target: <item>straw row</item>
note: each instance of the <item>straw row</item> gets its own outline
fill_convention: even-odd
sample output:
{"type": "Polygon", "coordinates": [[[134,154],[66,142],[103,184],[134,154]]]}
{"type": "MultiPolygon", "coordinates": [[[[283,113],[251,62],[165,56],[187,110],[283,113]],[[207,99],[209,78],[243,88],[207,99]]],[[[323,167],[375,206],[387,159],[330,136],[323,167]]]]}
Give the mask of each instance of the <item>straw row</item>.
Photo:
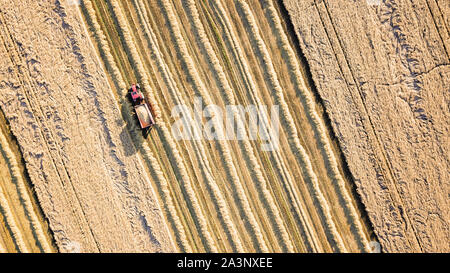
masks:
{"type": "Polygon", "coordinates": [[[30,226],[32,231],[35,235],[38,243],[41,248],[43,252],[52,252],[48,239],[45,235],[44,230],[41,223],[38,218],[34,210],[31,199],[28,192],[17,161],[14,155],[9,146],[6,138],[0,130],[0,151],[4,158],[7,164],[12,181],[16,187],[19,199],[24,208],[26,214],[30,221],[30,226]]]}
{"type": "MultiPolygon", "coordinates": [[[[255,156],[253,148],[249,142],[248,138],[244,138],[241,142],[242,153],[249,158],[250,167],[253,171],[256,177],[255,184],[268,205],[266,208],[272,220],[272,224],[275,224],[275,229],[278,230],[277,235],[279,235],[280,243],[285,246],[284,252],[285,251],[293,252],[294,251],[292,242],[280,216],[280,213],[268,188],[267,182],[262,173],[261,168],[255,156]]],[[[199,42],[207,56],[219,83],[220,89],[225,101],[229,105],[235,105],[236,101],[230,84],[206,34],[194,0],[188,0],[187,4],[189,11],[199,42]]],[[[237,120],[237,129],[240,134],[245,134],[245,126],[239,117],[237,120]]],[[[262,123],[264,130],[267,130],[265,123],[262,123]]],[[[235,113],[234,114],[239,115],[239,113],[235,113]]]]}
{"type": "Polygon", "coordinates": [[[321,214],[332,240],[338,251],[346,252],[345,246],[333,220],[328,204],[319,186],[318,180],[306,151],[300,143],[297,130],[293,119],[283,95],[283,91],[279,83],[270,55],[264,42],[259,32],[259,28],[247,3],[242,0],[237,0],[237,4],[242,11],[245,21],[249,27],[249,33],[256,49],[259,53],[257,55],[266,72],[276,102],[280,105],[281,115],[286,129],[289,136],[289,143],[302,169],[302,172],[306,181],[309,182],[310,189],[312,189],[312,195],[319,204],[319,211],[321,214]]]}
{"type": "Polygon", "coordinates": [[[24,241],[23,236],[20,230],[12,213],[12,211],[5,196],[3,189],[0,186],[0,212],[3,216],[5,221],[6,227],[10,232],[14,242],[19,252],[27,253],[30,251],[29,250],[24,241]]]}
{"type": "MultiPolygon", "coordinates": [[[[225,225],[225,229],[229,233],[228,236],[235,246],[235,251],[239,252],[243,252],[244,250],[240,237],[233,222],[227,205],[224,197],[213,176],[210,164],[202,142],[194,141],[192,143],[202,168],[202,172],[212,195],[213,200],[225,225]]],[[[159,50],[156,38],[150,25],[147,24],[148,20],[146,11],[141,2],[134,0],[135,5],[138,10],[138,14],[143,24],[144,32],[150,48],[151,49],[159,70],[161,74],[176,105],[186,105],[183,99],[180,95],[181,94],[172,75],[159,50]]],[[[189,126],[189,124],[185,124],[185,128],[189,126]]]]}
{"type": "Polygon", "coordinates": [[[144,160],[151,170],[152,175],[157,183],[162,194],[162,199],[175,234],[184,252],[191,252],[192,250],[188,241],[185,229],[178,216],[167,181],[159,163],[153,154],[147,143],[143,141],[140,130],[135,124],[132,114],[132,107],[127,103],[123,101],[123,97],[125,97],[123,90],[126,90],[127,86],[124,81],[121,73],[111,53],[111,50],[104,34],[97,20],[97,16],[90,0],[83,0],[83,6],[87,12],[88,22],[93,28],[96,41],[99,45],[103,59],[108,69],[117,88],[118,93],[121,99],[120,104],[124,106],[125,112],[123,115],[127,123],[131,127],[130,130],[131,136],[137,147],[140,147],[140,152],[144,160]]]}
{"type": "MultiPolygon", "coordinates": [[[[272,154],[276,158],[272,161],[276,168],[282,176],[283,184],[288,194],[289,200],[295,212],[294,216],[300,228],[304,233],[304,243],[307,243],[309,251],[321,252],[321,249],[317,240],[317,236],[312,228],[310,221],[300,200],[294,189],[294,182],[289,172],[279,150],[275,150],[272,154]]],[[[247,91],[251,98],[253,104],[260,105],[261,102],[258,96],[259,92],[254,81],[244,54],[243,53],[232,27],[229,19],[220,1],[213,1],[217,17],[226,31],[224,37],[229,44],[235,60],[238,65],[242,78],[244,81],[247,91]]]]}
{"type": "MultiPolygon", "coordinates": [[[[241,181],[234,165],[230,150],[226,141],[218,140],[219,148],[224,158],[225,166],[234,186],[238,199],[239,204],[242,211],[246,218],[247,223],[250,228],[259,249],[263,252],[268,252],[268,248],[265,241],[261,230],[252,210],[241,181]]],[[[173,11],[171,3],[164,1],[160,1],[167,18],[174,40],[183,62],[186,67],[186,71],[191,79],[194,87],[196,91],[202,98],[207,105],[211,105],[212,101],[207,91],[203,82],[199,76],[196,68],[187,48],[179,27],[177,18],[173,11]]],[[[215,128],[221,128],[222,124],[215,123],[213,118],[215,128]]]]}
{"type": "Polygon", "coordinates": [[[158,120],[158,128],[162,139],[169,147],[168,151],[176,165],[176,170],[179,174],[182,181],[182,185],[186,191],[189,203],[195,215],[194,219],[196,220],[208,250],[212,252],[217,252],[217,248],[214,240],[210,233],[205,214],[203,212],[182,158],[167,126],[162,119],[162,114],[152,89],[149,83],[147,74],[142,63],[138,52],[135,46],[134,40],[129,30],[128,24],[123,14],[120,6],[117,1],[110,2],[112,8],[112,12],[118,23],[129,55],[136,69],[139,80],[152,104],[154,110],[158,120]]]}
{"type": "Polygon", "coordinates": [[[370,247],[366,237],[358,215],[355,208],[352,203],[352,200],[345,186],[345,183],[339,170],[335,156],[333,152],[328,138],[326,134],[326,129],[315,108],[313,97],[306,86],[300,71],[298,60],[294,52],[282,27],[280,19],[272,1],[264,0],[264,6],[268,12],[269,22],[272,24],[276,31],[277,40],[281,46],[282,53],[286,55],[287,64],[297,92],[301,95],[302,101],[308,117],[312,122],[313,127],[317,140],[318,138],[319,149],[322,149],[325,155],[327,166],[334,182],[337,187],[339,194],[344,199],[344,205],[347,211],[347,216],[356,232],[358,237],[362,244],[363,248],[366,252],[370,252],[370,247]]]}

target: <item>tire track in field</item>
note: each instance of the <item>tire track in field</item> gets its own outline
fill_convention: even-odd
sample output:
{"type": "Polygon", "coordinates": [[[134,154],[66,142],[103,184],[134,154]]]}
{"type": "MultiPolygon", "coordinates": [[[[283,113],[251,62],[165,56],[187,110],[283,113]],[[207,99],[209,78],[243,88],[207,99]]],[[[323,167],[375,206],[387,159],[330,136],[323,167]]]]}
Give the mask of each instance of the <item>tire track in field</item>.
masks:
{"type": "MultiPolygon", "coordinates": [[[[218,139],[219,149],[220,149],[225,162],[227,171],[231,177],[236,191],[242,212],[246,216],[247,225],[251,228],[259,250],[265,252],[269,252],[263,235],[256,219],[253,213],[249,202],[237,173],[229,148],[226,142],[218,139]]],[[[166,18],[177,47],[180,52],[181,57],[187,69],[187,72],[196,90],[206,104],[209,105],[213,104],[211,98],[207,92],[204,83],[200,78],[190,55],[188,52],[185,42],[182,36],[178,25],[178,21],[173,11],[172,4],[165,1],[160,1],[161,4],[166,15],[166,18]]],[[[222,128],[222,125],[215,122],[214,123],[215,128],[222,128]]]]}
{"type": "Polygon", "coordinates": [[[321,214],[333,243],[339,252],[347,252],[341,237],[332,218],[331,212],[327,202],[319,186],[318,179],[313,170],[311,162],[306,151],[300,143],[294,121],[284,98],[283,91],[279,83],[271,58],[263,41],[253,15],[247,3],[242,0],[237,0],[237,4],[245,17],[243,18],[250,29],[249,33],[255,48],[258,52],[257,56],[264,68],[273,91],[273,95],[276,101],[280,106],[283,122],[288,133],[290,145],[302,169],[303,174],[309,185],[312,191],[311,194],[320,206],[319,211],[321,214]]]}
{"type": "MultiPolygon", "coordinates": [[[[7,123],[3,112],[0,112],[0,121],[5,123],[0,125],[0,161],[1,167],[0,176],[0,188],[3,187],[2,194],[4,199],[11,210],[10,215],[14,218],[7,217],[9,220],[16,219],[12,226],[17,226],[19,232],[11,232],[11,228],[8,226],[8,222],[4,222],[6,226],[4,230],[7,234],[9,232],[11,236],[15,234],[19,239],[19,243],[21,237],[27,252],[53,252],[54,248],[52,244],[50,235],[43,231],[49,232],[43,221],[46,221],[37,216],[43,217],[39,214],[39,203],[32,194],[29,187],[25,171],[21,167],[22,162],[17,161],[23,156],[17,147],[15,147],[11,137],[7,137],[8,134],[12,134],[7,123]]],[[[9,48],[8,37],[9,32],[2,13],[0,24],[4,29],[0,33],[0,40],[2,43],[5,55],[9,48]]],[[[6,242],[4,252],[15,251],[9,248],[8,242],[6,242]]],[[[17,238],[6,236],[12,242],[17,241],[17,238]]],[[[16,243],[15,250],[21,252],[24,247],[19,248],[16,243]]]]}
{"type": "Polygon", "coordinates": [[[218,252],[216,243],[211,234],[207,219],[199,203],[199,201],[195,191],[193,188],[191,180],[186,170],[185,165],[176,145],[173,140],[170,132],[162,118],[161,110],[156,102],[155,96],[151,87],[150,86],[147,75],[137,50],[134,46],[134,40],[129,30],[128,23],[124,17],[119,2],[113,1],[109,3],[112,8],[112,12],[118,23],[130,56],[135,64],[138,77],[151,102],[154,102],[152,106],[156,115],[158,133],[163,141],[171,148],[167,151],[171,154],[171,158],[177,167],[176,171],[179,175],[182,181],[182,185],[189,199],[189,204],[195,217],[196,223],[199,227],[204,242],[209,251],[214,252],[218,252]]]}

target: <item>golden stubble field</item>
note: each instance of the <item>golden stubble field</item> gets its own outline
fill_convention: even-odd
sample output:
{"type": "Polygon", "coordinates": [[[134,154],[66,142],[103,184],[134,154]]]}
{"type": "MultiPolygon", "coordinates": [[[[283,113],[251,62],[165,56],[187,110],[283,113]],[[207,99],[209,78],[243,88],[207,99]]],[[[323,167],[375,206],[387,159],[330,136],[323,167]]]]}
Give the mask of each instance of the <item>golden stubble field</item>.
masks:
{"type": "MultiPolygon", "coordinates": [[[[368,159],[374,153],[356,134],[348,141],[355,109],[346,112],[347,123],[339,128],[334,113],[340,98],[319,100],[329,86],[321,82],[332,74],[316,74],[318,58],[311,58],[315,43],[306,52],[306,59],[312,67],[312,79],[296,38],[299,20],[303,19],[301,6],[286,4],[295,24],[293,29],[286,10],[276,1],[193,1],[79,1],[21,1],[21,6],[14,1],[1,1],[0,15],[0,107],[4,116],[2,120],[0,200],[1,223],[0,251],[127,252],[369,252],[376,238],[364,207],[375,222],[375,233],[382,236],[382,246],[393,252],[385,226],[379,224],[373,197],[392,193],[372,193],[378,178],[368,175],[363,179],[355,169],[366,168],[369,175],[374,168],[349,156],[348,149],[356,144],[359,157],[368,159]],[[226,105],[278,105],[280,120],[279,149],[262,151],[262,140],[177,140],[170,129],[175,119],[170,113],[177,104],[194,108],[195,98],[200,98],[205,105],[214,104],[224,109],[226,105]],[[145,140],[137,125],[130,102],[126,98],[127,88],[134,82],[139,82],[157,115],[157,125],[145,140]],[[345,134],[340,131],[351,126],[345,134]]],[[[247,131],[249,125],[243,122],[239,130],[247,131]]],[[[267,124],[260,129],[268,133],[271,127],[267,124]]],[[[404,223],[391,222],[394,227],[404,223]]]]}

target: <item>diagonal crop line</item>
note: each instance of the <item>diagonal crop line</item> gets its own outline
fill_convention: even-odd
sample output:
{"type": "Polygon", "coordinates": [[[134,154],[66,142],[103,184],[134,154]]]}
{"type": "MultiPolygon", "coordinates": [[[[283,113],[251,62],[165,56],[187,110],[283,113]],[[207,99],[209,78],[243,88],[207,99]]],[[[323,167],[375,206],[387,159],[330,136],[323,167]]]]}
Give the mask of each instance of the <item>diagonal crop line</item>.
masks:
{"type": "Polygon", "coordinates": [[[269,22],[276,28],[278,42],[280,43],[282,52],[287,56],[286,60],[289,68],[289,72],[294,80],[296,90],[300,94],[307,116],[312,122],[314,132],[318,141],[319,148],[325,155],[325,159],[330,173],[341,198],[344,200],[344,207],[346,208],[347,216],[352,225],[355,230],[364,251],[370,252],[370,247],[360,220],[349,193],[346,188],[344,180],[339,170],[336,159],[327,136],[325,127],[316,110],[313,98],[311,93],[306,86],[300,71],[299,64],[295,54],[282,27],[281,22],[276,10],[271,1],[265,0],[263,2],[269,14],[269,22]]]}
{"type": "Polygon", "coordinates": [[[12,180],[15,185],[21,202],[30,221],[30,224],[32,231],[36,237],[37,241],[41,248],[45,252],[53,252],[44,233],[43,228],[36,214],[35,214],[31,200],[26,188],[24,181],[17,162],[14,155],[9,146],[6,138],[0,129],[0,152],[4,157],[6,161],[12,180]]]}
{"type": "MultiPolygon", "coordinates": [[[[224,141],[218,139],[219,149],[221,150],[226,166],[227,171],[231,177],[232,182],[235,188],[240,206],[244,215],[245,215],[247,223],[251,229],[259,249],[263,252],[267,252],[269,251],[260,227],[256,218],[252,210],[243,186],[239,178],[238,173],[235,167],[228,144],[224,141]]],[[[213,104],[211,98],[198,74],[193,61],[189,53],[185,42],[181,34],[177,19],[173,11],[172,5],[166,1],[160,1],[167,18],[171,32],[175,41],[177,48],[180,52],[181,57],[188,71],[186,71],[191,79],[195,89],[205,102],[205,104],[209,105],[213,104]]],[[[220,124],[215,124],[216,128],[220,128],[220,124]]],[[[217,120],[213,119],[214,123],[217,120]]]]}
{"type": "MultiPolygon", "coordinates": [[[[206,34],[194,0],[188,0],[187,4],[190,16],[192,19],[193,25],[200,42],[199,43],[206,53],[209,61],[220,84],[221,90],[226,103],[230,105],[235,105],[236,103],[233,92],[227,79],[223,69],[209,40],[206,34]]],[[[269,206],[268,210],[275,222],[276,227],[281,235],[281,243],[285,245],[287,251],[293,252],[293,246],[286,229],[280,217],[279,213],[272,196],[267,188],[267,182],[262,174],[260,166],[254,154],[253,148],[247,138],[242,139],[243,144],[242,149],[244,154],[250,158],[251,167],[255,172],[257,181],[256,186],[261,190],[262,194],[269,206]]],[[[237,126],[242,135],[245,129],[241,119],[237,119],[238,124],[237,126]]]]}
{"type": "Polygon", "coordinates": [[[4,217],[6,225],[6,227],[9,231],[17,248],[17,250],[23,253],[27,253],[30,252],[24,241],[23,237],[14,217],[11,211],[12,211],[5,197],[5,195],[2,188],[0,186],[0,212],[4,217]]]}
{"type": "Polygon", "coordinates": [[[126,121],[130,126],[130,133],[134,142],[139,149],[144,160],[151,170],[152,175],[159,186],[164,204],[168,211],[169,217],[173,226],[176,236],[181,244],[184,252],[193,252],[189,244],[185,229],[178,216],[168,184],[160,165],[158,161],[154,156],[148,145],[142,138],[140,135],[140,130],[132,119],[132,109],[130,105],[122,100],[125,95],[123,92],[127,87],[120,71],[115,62],[105,36],[100,26],[97,21],[97,17],[90,0],[83,0],[83,6],[87,12],[89,23],[93,26],[96,40],[100,47],[103,53],[103,59],[107,67],[111,74],[120,96],[120,104],[124,106],[125,112],[123,115],[126,121]]]}
{"type": "MultiPolygon", "coordinates": [[[[280,174],[286,173],[283,177],[284,187],[288,194],[291,204],[295,211],[294,216],[300,227],[304,233],[304,239],[311,251],[321,252],[320,246],[317,240],[317,236],[314,230],[311,229],[312,226],[298,197],[293,188],[294,181],[293,183],[291,176],[287,171],[284,161],[278,150],[274,152],[275,159],[273,161],[280,174]]],[[[244,55],[231,25],[230,20],[225,12],[223,7],[220,1],[211,1],[215,8],[217,13],[217,17],[221,20],[221,23],[226,31],[224,36],[230,45],[231,49],[238,64],[246,86],[254,104],[262,104],[257,94],[259,93],[249,68],[249,66],[244,55]]]]}
{"type": "MultiPolygon", "coordinates": [[[[218,209],[224,223],[230,239],[235,244],[235,251],[240,252],[244,252],[244,250],[240,237],[232,220],[228,206],[225,201],[223,194],[220,190],[212,174],[212,171],[206,155],[206,152],[202,143],[194,141],[193,146],[199,159],[199,162],[202,166],[202,171],[205,177],[205,179],[211,192],[215,204],[218,209]]],[[[159,50],[154,33],[150,26],[144,23],[144,31],[151,50],[156,60],[158,68],[162,74],[165,81],[169,88],[168,88],[177,105],[185,105],[184,101],[180,95],[181,94],[177,87],[172,75],[159,50]]],[[[142,22],[147,22],[145,9],[140,5],[142,1],[133,1],[137,6],[141,8],[139,15],[142,15],[142,22]]]]}
{"type": "Polygon", "coordinates": [[[236,3],[242,11],[243,19],[248,25],[250,29],[249,33],[255,48],[259,54],[257,54],[266,72],[268,80],[271,86],[275,100],[280,106],[280,110],[283,121],[289,137],[289,142],[292,150],[302,170],[302,172],[312,191],[312,195],[319,205],[318,209],[323,218],[332,240],[338,251],[347,252],[342,239],[333,220],[329,206],[319,186],[319,182],[317,177],[313,170],[312,164],[306,151],[300,143],[294,121],[284,97],[283,91],[279,83],[278,78],[272,63],[270,55],[260,33],[254,17],[247,3],[242,0],[237,0],[236,3]]]}

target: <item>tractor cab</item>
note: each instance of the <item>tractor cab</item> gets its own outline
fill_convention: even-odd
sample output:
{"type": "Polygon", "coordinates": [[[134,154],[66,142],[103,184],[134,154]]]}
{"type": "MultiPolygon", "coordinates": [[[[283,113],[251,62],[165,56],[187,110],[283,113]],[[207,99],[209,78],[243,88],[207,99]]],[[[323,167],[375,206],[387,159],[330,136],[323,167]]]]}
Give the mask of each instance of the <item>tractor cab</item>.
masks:
{"type": "Polygon", "coordinates": [[[132,84],[131,88],[129,90],[132,101],[134,105],[139,105],[144,100],[144,96],[140,90],[140,86],[137,84],[132,84]]]}

